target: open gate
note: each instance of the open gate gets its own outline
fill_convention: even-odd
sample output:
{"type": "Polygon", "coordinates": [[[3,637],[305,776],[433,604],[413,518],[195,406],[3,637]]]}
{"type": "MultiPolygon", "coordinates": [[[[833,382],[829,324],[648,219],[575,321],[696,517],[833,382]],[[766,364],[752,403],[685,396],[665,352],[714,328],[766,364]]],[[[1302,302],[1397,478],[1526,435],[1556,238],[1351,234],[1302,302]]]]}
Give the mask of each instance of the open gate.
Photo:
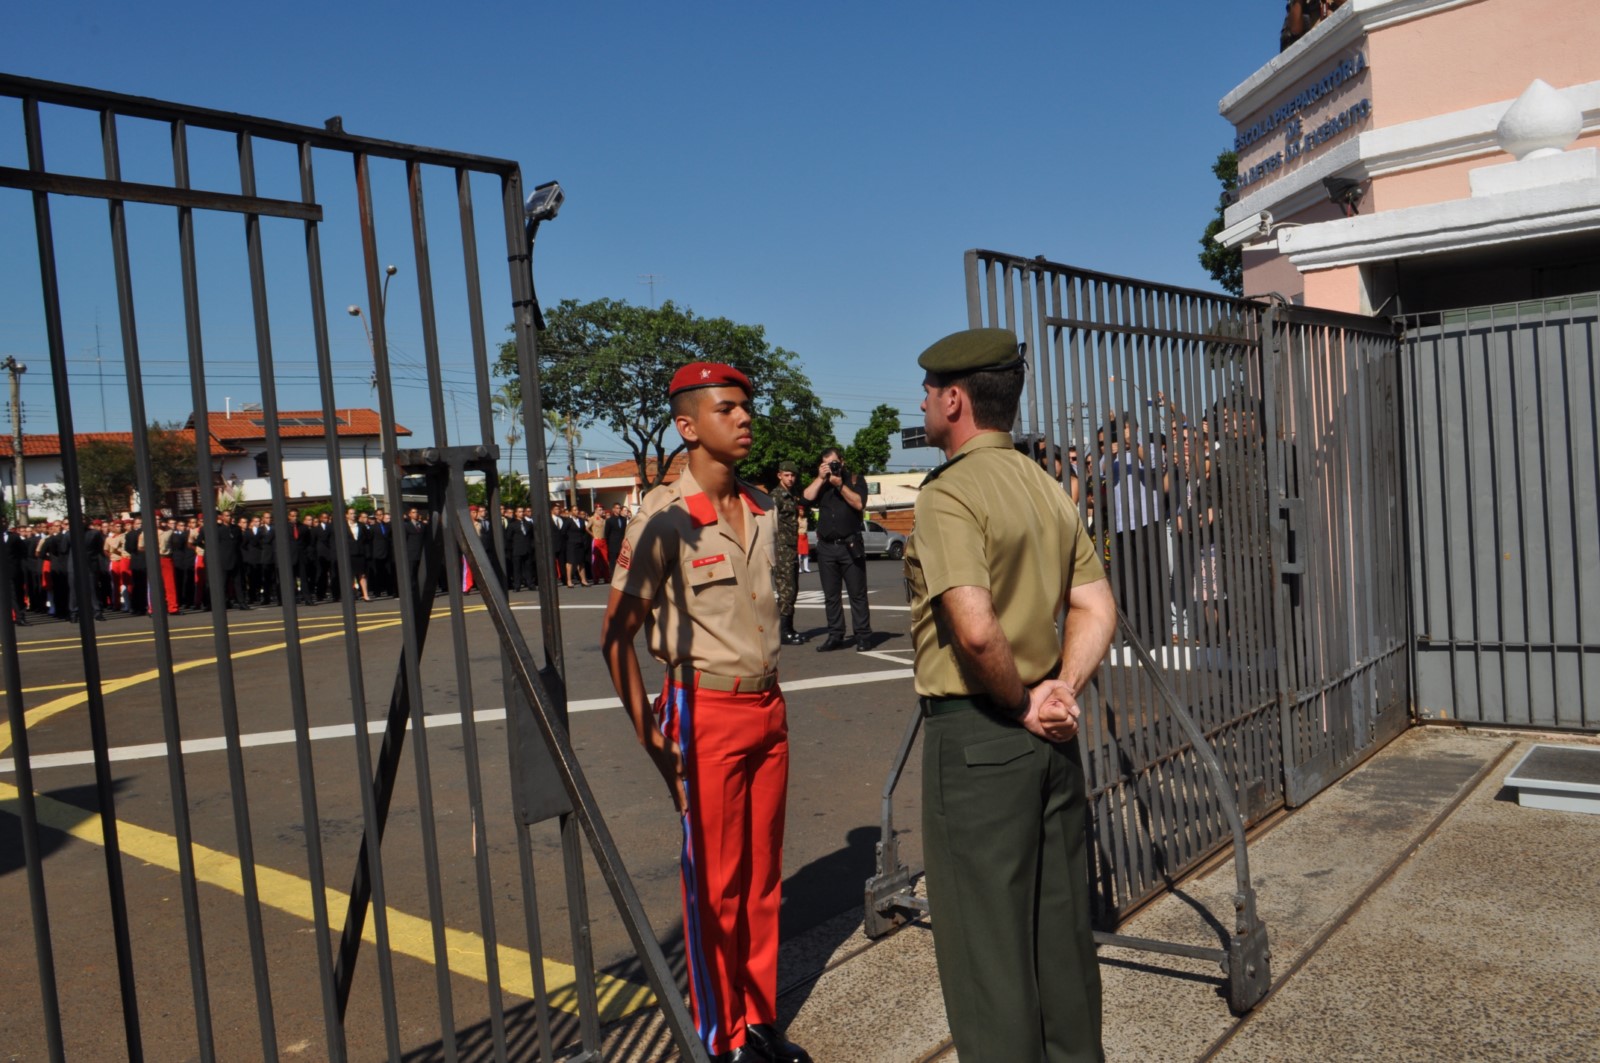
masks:
{"type": "Polygon", "coordinates": [[[490,513],[501,502],[486,325],[512,321],[533,499],[547,499],[531,264],[538,203],[526,204],[517,163],[348,135],[336,119],[314,128],[3,75],[0,100],[16,107],[18,138],[0,171],[0,199],[16,259],[38,258],[37,295],[28,292],[52,386],[69,546],[56,556],[56,612],[78,636],[48,647],[82,672],[64,688],[43,678],[36,643],[19,650],[15,585],[0,577],[0,655],[10,729],[0,749],[0,827],[18,839],[30,918],[6,929],[13,975],[31,946],[37,981],[13,977],[7,1010],[22,1019],[6,1049],[34,1058],[216,1058],[220,1051],[368,1059],[599,1059],[601,1019],[621,1007],[657,1007],[682,1058],[704,1062],[706,1054],[567,737],[564,673],[548,521],[534,521],[543,666],[526,645],[500,580],[502,540],[473,524],[466,481],[481,481],[490,513]],[[135,674],[105,675],[133,632],[98,626],[100,572],[87,542],[75,430],[86,404],[70,383],[67,334],[82,326],[81,286],[89,276],[112,275],[139,498],[159,498],[146,426],[155,389],[186,390],[197,432],[193,463],[210,561],[198,586],[214,608],[205,626],[174,620],[173,576],[149,501],[130,603],[154,602],[152,631],[135,674]],[[349,537],[331,537],[336,607],[315,617],[301,606],[285,469],[287,442],[322,425],[331,502],[374,493],[396,518],[414,504],[430,518],[417,563],[395,563],[397,613],[358,615],[352,586],[363,570],[349,537]],[[260,460],[275,528],[274,577],[262,593],[282,608],[263,621],[228,612],[231,584],[213,481],[208,379],[259,390],[260,460]],[[324,261],[367,295],[372,377],[341,371],[332,352],[324,261]],[[584,840],[630,940],[638,979],[596,972],[585,889],[584,840]],[[572,964],[553,965],[543,945],[532,829],[549,821],[564,894],[572,964]],[[382,472],[365,488],[349,482],[336,439],[354,398],[380,405],[382,472]],[[414,269],[421,352],[393,349],[380,235],[414,269]],[[230,301],[253,325],[237,360],[217,359],[209,306],[230,301]],[[421,389],[431,446],[402,450],[396,408],[399,387],[421,389]],[[316,410],[282,413],[279,394],[296,376],[319,397],[316,410]],[[455,252],[436,283],[427,207],[455,252]],[[422,669],[430,628],[451,647],[434,675],[422,669]],[[447,399],[447,370],[468,394],[466,418],[447,399]],[[476,584],[488,619],[470,617],[463,586],[476,584]],[[76,772],[71,785],[37,788],[43,771],[76,772]],[[339,661],[311,660],[314,644],[335,637],[339,661]],[[486,223],[474,213],[474,186],[496,203],[486,223]],[[486,673],[472,655],[486,643],[499,666],[486,673]],[[161,362],[182,364],[165,382],[144,375],[161,362]],[[149,330],[161,303],[178,328],[149,330]],[[123,691],[154,690],[136,714],[123,691]],[[370,675],[375,642],[392,666],[370,675]],[[216,788],[190,788],[190,776],[205,769],[216,788]],[[55,752],[67,732],[89,749],[55,752]],[[498,281],[480,267],[498,260],[508,269],[498,281]],[[331,162],[343,180],[315,183],[331,162]],[[47,869],[45,854],[75,844],[47,869]],[[143,727],[142,746],[120,744],[143,727]]]}
{"type": "MultiPolygon", "coordinates": [[[[1014,436],[1070,491],[1102,549],[1122,617],[1118,639],[1087,697],[1080,737],[1089,791],[1099,940],[1195,955],[1177,946],[1119,938],[1109,932],[1136,909],[1221,848],[1235,847],[1239,915],[1223,948],[1206,954],[1223,962],[1235,1008],[1250,1008],[1265,986],[1264,933],[1255,917],[1243,828],[1278,807],[1306,801],[1398,733],[1408,720],[1397,344],[1388,322],[1107,276],[1034,258],[971,250],[966,256],[968,324],[1012,329],[1026,346],[1030,369],[1014,436]]],[[[880,932],[921,903],[910,893],[911,870],[900,863],[892,834],[892,790],[915,737],[912,722],[885,790],[884,854],[868,889],[869,929],[880,932]]]]}

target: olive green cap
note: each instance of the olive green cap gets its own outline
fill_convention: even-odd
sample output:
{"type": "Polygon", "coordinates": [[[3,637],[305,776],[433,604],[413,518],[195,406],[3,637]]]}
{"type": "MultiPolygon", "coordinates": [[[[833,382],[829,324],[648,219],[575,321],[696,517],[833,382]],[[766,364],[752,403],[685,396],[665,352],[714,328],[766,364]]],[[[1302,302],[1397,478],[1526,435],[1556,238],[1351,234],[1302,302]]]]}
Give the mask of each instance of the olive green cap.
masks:
{"type": "Polygon", "coordinates": [[[929,346],[918,358],[918,365],[929,372],[942,375],[954,375],[985,371],[1003,371],[1020,367],[1026,362],[1015,334],[1008,329],[992,328],[975,328],[954,333],[929,346]]]}
{"type": "Polygon", "coordinates": [[[796,464],[792,461],[787,460],[779,462],[778,472],[786,472],[797,475],[798,471],[796,464]]]}

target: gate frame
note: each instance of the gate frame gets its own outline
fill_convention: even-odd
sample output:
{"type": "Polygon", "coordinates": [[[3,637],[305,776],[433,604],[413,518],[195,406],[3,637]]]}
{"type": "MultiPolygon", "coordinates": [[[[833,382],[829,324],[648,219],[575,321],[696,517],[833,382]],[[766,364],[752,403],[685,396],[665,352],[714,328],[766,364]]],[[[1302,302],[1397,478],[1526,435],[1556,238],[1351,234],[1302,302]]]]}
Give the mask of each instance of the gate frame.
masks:
{"type": "MultiPolygon", "coordinates": [[[[546,485],[532,264],[535,219],[525,214],[520,165],[512,161],[349,135],[336,117],[319,128],[0,73],[0,96],[21,102],[28,167],[0,167],[0,187],[32,192],[46,335],[56,401],[97,790],[125,1042],[130,1059],[144,1058],[94,625],[95,601],[80,490],[50,203],[53,194],[107,202],[140,498],[154,501],[124,211],[128,201],[176,208],[200,484],[209,484],[209,454],[192,213],[197,209],[243,216],[270,481],[284,481],[260,225],[262,215],[302,221],[324,423],[336,422],[318,229],[324,213],[314,194],[312,150],[335,152],[354,161],[362,255],[370,307],[383,304],[369,168],[373,156],[405,164],[435,448],[400,451],[385,314],[369,317],[390,511],[404,513],[401,477],[413,468],[428,477],[431,513],[425,572],[464,562],[484,590],[501,645],[517,838],[541,1055],[553,1058],[527,827],[545,818],[559,818],[572,928],[582,1048],[578,1060],[599,1059],[599,1024],[579,832],[585,831],[679,1053],[695,1063],[709,1060],[567,737],[564,669],[548,521],[533,522],[546,668],[539,669],[508,608],[497,562],[470,525],[461,475],[472,464],[487,475],[488,504],[498,513],[499,487],[488,395],[488,360],[470,183],[474,173],[499,179],[532,491],[546,485]],[[449,446],[422,186],[424,166],[453,171],[458,201],[482,445],[449,446]],[[99,116],[106,177],[51,173],[44,162],[41,103],[99,116]],[[145,119],[170,127],[174,166],[171,185],[128,182],[120,177],[117,119],[145,119]],[[193,189],[189,184],[187,131],[191,126],[231,134],[237,142],[239,194],[193,189]],[[255,139],[291,145],[298,153],[301,199],[279,200],[256,195],[255,139]]],[[[454,1023],[418,662],[433,604],[406,564],[396,564],[403,643],[381,753],[375,766],[369,758],[358,643],[348,646],[364,830],[337,964],[332,947],[319,826],[306,831],[322,1015],[330,1058],[345,1059],[344,1015],[365,909],[372,904],[389,1057],[400,1052],[384,910],[381,841],[407,728],[413,730],[443,1056],[457,1058],[454,1023]]],[[[12,582],[0,578],[0,637],[47,1049],[52,1061],[65,1057],[14,620],[12,582]]],[[[201,1058],[214,1058],[215,1049],[166,610],[156,608],[153,619],[197,1039],[201,1058]]],[[[278,1052],[249,826],[222,570],[208,566],[228,759],[262,1049],[271,1058],[278,1052]]],[[[494,1054],[504,1060],[507,1045],[488,876],[471,686],[460,684],[480,910],[483,921],[494,1054]]],[[[287,535],[276,542],[303,819],[318,824],[293,567],[287,535]]],[[[345,632],[355,642],[349,542],[334,536],[345,632]]],[[[449,579],[458,679],[465,667],[461,584],[449,579]]],[[[153,535],[142,541],[151,596],[161,602],[166,587],[153,535]]],[[[335,436],[328,436],[332,495],[345,499],[335,436]]],[[[287,528],[288,499],[275,490],[271,507],[277,527],[287,528]]],[[[205,529],[217,526],[216,499],[200,491],[205,529]]]]}

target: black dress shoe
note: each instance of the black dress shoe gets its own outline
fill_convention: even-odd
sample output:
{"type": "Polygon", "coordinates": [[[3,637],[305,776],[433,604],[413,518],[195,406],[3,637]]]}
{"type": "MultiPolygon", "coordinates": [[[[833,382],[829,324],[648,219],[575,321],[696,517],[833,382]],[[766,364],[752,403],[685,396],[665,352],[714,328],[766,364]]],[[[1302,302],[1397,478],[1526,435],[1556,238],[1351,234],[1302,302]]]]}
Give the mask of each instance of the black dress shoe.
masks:
{"type": "Polygon", "coordinates": [[[780,640],[783,645],[799,645],[804,644],[807,640],[802,636],[796,632],[791,631],[783,634],[780,640]]]}
{"type": "Polygon", "coordinates": [[[748,1043],[728,1052],[718,1054],[712,1057],[713,1063],[770,1063],[769,1057],[760,1053],[753,1045],[748,1043]]]}
{"type": "Polygon", "coordinates": [[[864,652],[872,649],[871,635],[861,635],[855,637],[855,647],[858,652],[864,652]]]}
{"type": "Polygon", "coordinates": [[[786,1039],[773,1024],[751,1024],[746,1027],[747,1038],[745,1047],[755,1049],[757,1058],[774,1063],[812,1063],[811,1056],[803,1049],[786,1039]]]}
{"type": "Polygon", "coordinates": [[[845,647],[847,644],[846,640],[841,636],[830,634],[825,641],[816,648],[818,652],[830,652],[845,647]]]}

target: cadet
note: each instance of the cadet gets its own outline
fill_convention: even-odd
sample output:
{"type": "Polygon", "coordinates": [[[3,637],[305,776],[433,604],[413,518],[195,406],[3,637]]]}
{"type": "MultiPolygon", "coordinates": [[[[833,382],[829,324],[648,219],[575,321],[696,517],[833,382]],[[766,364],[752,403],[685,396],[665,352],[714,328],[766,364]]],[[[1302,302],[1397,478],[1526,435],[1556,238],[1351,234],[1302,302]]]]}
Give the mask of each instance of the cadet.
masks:
{"type": "Polygon", "coordinates": [[[923,768],[924,852],[938,968],[952,1036],[962,1063],[1059,1063],[1102,1060],[1100,981],[1090,923],[1084,776],[1074,740],[1079,712],[1075,694],[1095,672],[1114,630],[1115,609],[1102,566],[1067,494],[1044,470],[1014,449],[1009,431],[1017,415],[1025,367],[1014,334],[1003,329],[976,329],[950,335],[921,354],[926,439],[947,457],[922,483],[904,566],[912,600],[915,686],[926,722],[923,768]]]}
{"type": "Polygon", "coordinates": [[[681,874],[687,966],[698,1036],[719,1063],[810,1063],[807,1053],[785,1040],[776,1028],[778,923],[788,763],[786,708],[777,683],[779,620],[773,580],[775,523],[770,498],[737,481],[733,466],[751,450],[751,384],[741,371],[725,365],[693,362],[675,373],[669,389],[672,416],[687,447],[688,464],[679,481],[651,491],[629,525],[614,567],[601,644],[611,677],[640,741],[667,783],[684,829],[681,874]],[[667,666],[664,689],[651,707],[633,643],[642,625],[650,653],[667,666]]]}
{"type": "Polygon", "coordinates": [[[774,581],[780,617],[781,641],[784,645],[803,645],[807,639],[796,632],[793,621],[797,591],[798,569],[799,504],[793,492],[798,467],[791,461],[782,461],[778,470],[778,486],[771,495],[776,516],[776,558],[774,568],[774,581]]]}

